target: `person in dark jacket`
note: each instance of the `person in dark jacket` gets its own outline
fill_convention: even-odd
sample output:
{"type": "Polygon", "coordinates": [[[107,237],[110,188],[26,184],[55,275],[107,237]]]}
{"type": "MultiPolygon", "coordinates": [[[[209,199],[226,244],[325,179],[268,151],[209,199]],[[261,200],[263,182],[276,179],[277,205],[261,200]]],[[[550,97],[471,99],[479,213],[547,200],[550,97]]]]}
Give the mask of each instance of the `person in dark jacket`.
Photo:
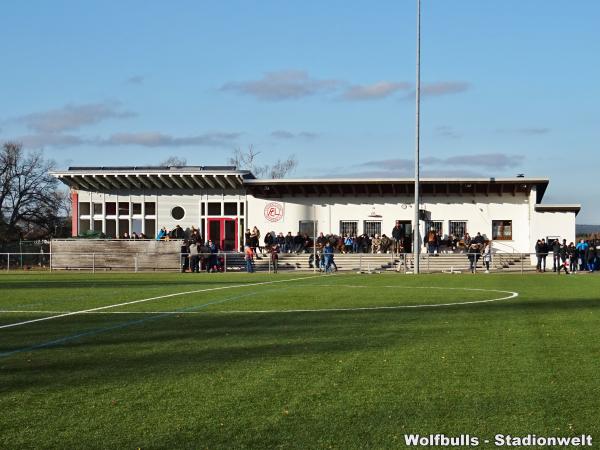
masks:
{"type": "Polygon", "coordinates": [[[555,239],[552,243],[551,250],[552,248],[553,256],[553,272],[556,272],[560,266],[560,250],[561,246],[558,239],[555,239]]]}
{"type": "Polygon", "coordinates": [[[277,236],[276,239],[276,243],[279,247],[279,250],[284,253],[286,253],[285,240],[285,236],[284,238],[283,233],[280,232],[277,236]]]}
{"type": "Polygon", "coordinates": [[[190,246],[188,242],[189,241],[184,241],[181,246],[180,250],[181,256],[181,272],[183,273],[187,271],[190,267],[190,246]]]}
{"type": "Polygon", "coordinates": [[[563,243],[560,248],[559,252],[561,264],[558,269],[557,273],[559,276],[561,271],[563,268],[565,272],[568,276],[569,272],[567,267],[568,265],[568,258],[569,252],[568,247],[566,243],[566,240],[563,240],[563,243]]]}
{"type": "Polygon", "coordinates": [[[266,250],[268,253],[273,246],[275,242],[275,240],[274,233],[270,232],[267,232],[265,235],[264,240],[265,248],[266,246],[266,250]]]}
{"type": "Polygon", "coordinates": [[[294,235],[293,242],[294,252],[299,254],[303,251],[304,243],[304,239],[300,232],[299,231],[295,237],[294,235]]]}
{"type": "Polygon", "coordinates": [[[328,241],[323,249],[325,272],[326,273],[331,272],[331,265],[333,258],[333,248],[329,242],[328,241]]]}
{"type": "Polygon", "coordinates": [[[285,252],[288,253],[292,253],[293,250],[294,252],[294,238],[291,233],[292,232],[288,232],[284,239],[285,241],[285,252]]]}
{"type": "Polygon", "coordinates": [[[174,239],[184,239],[185,237],[185,233],[183,229],[182,229],[180,225],[178,225],[172,230],[171,231],[171,238],[174,239]]]}
{"type": "Polygon", "coordinates": [[[535,252],[537,260],[536,266],[536,270],[537,272],[541,272],[542,256],[542,243],[540,239],[538,239],[535,245],[535,252]]]}
{"type": "Polygon", "coordinates": [[[317,238],[316,242],[317,244],[317,248],[320,249],[324,248],[324,247],[328,241],[327,237],[324,236],[323,232],[320,232],[318,237],[317,238]]]}
{"type": "Polygon", "coordinates": [[[207,272],[219,271],[218,270],[218,258],[217,254],[218,252],[218,248],[216,244],[211,240],[209,240],[208,243],[208,247],[210,254],[209,259],[208,257],[207,272]]]}
{"type": "Polygon", "coordinates": [[[401,243],[403,235],[402,234],[402,228],[400,222],[401,221],[396,221],[391,233],[393,242],[393,253],[398,255],[401,251],[401,243]]]}
{"type": "Polygon", "coordinates": [[[588,270],[591,274],[596,269],[597,255],[597,251],[596,246],[594,242],[590,242],[589,244],[587,258],[587,264],[588,270]]]}
{"type": "Polygon", "coordinates": [[[577,272],[578,251],[573,242],[571,242],[568,247],[568,256],[570,264],[570,271],[573,273],[577,272]]]}
{"type": "Polygon", "coordinates": [[[471,273],[475,273],[478,261],[480,259],[481,255],[481,250],[480,245],[472,242],[468,249],[467,254],[468,259],[470,264],[470,269],[471,273]]]}
{"type": "Polygon", "coordinates": [[[541,239],[541,270],[542,272],[546,272],[546,261],[549,251],[549,246],[546,242],[545,239],[541,239]]]}

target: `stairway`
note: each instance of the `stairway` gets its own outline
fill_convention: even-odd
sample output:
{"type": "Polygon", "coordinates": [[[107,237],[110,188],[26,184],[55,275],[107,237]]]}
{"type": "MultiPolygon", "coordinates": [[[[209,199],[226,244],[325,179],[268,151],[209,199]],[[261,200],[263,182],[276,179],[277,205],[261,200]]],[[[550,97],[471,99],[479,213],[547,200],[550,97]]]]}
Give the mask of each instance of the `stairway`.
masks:
{"type": "MultiPolygon", "coordinates": [[[[470,263],[466,253],[458,254],[442,254],[436,255],[424,254],[420,255],[420,272],[425,273],[437,273],[457,271],[462,272],[470,272],[470,263]]],[[[490,272],[528,272],[535,271],[535,267],[531,265],[530,260],[528,255],[502,253],[492,254],[492,260],[490,264],[490,272]]],[[[412,271],[414,268],[414,258],[410,255],[406,255],[406,263],[400,266],[400,271],[412,271]]],[[[477,264],[477,270],[481,271],[485,270],[482,257],[477,264]]]]}
{"type": "MultiPolygon", "coordinates": [[[[64,270],[141,271],[179,271],[181,262],[180,249],[181,241],[152,241],[77,239],[52,240],[52,269],[64,270]]],[[[334,260],[339,272],[374,272],[395,271],[403,273],[412,271],[414,267],[412,255],[372,254],[368,253],[348,254],[335,253],[334,260]]],[[[468,256],[464,254],[441,254],[437,255],[421,254],[420,259],[420,272],[425,273],[438,273],[455,271],[469,272],[468,256]]],[[[535,270],[528,255],[499,253],[492,255],[491,272],[530,272],[535,270]]],[[[292,254],[279,254],[279,271],[313,271],[312,253],[292,254]]],[[[226,253],[220,255],[227,272],[245,272],[244,253],[226,253]]],[[[269,254],[259,254],[255,261],[255,270],[260,273],[272,270],[269,254]]],[[[478,270],[483,270],[483,262],[481,258],[478,263],[478,270]]]]}

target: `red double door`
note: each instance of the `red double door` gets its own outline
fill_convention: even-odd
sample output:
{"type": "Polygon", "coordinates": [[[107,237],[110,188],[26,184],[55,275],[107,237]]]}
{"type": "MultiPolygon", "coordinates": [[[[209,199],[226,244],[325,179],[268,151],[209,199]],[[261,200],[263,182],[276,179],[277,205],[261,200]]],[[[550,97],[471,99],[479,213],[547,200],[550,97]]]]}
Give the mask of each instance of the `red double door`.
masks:
{"type": "Polygon", "coordinates": [[[221,251],[234,251],[238,250],[237,246],[238,238],[238,219],[224,218],[208,218],[208,239],[216,243],[221,251]]]}

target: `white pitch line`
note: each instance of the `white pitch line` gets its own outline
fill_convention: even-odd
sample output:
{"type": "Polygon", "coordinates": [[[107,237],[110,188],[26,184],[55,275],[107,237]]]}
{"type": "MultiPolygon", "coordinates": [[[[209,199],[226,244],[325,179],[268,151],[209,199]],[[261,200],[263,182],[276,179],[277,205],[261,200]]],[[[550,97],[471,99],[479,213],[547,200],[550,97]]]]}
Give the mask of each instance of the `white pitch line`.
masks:
{"type": "Polygon", "coordinates": [[[72,312],[68,312],[46,317],[19,322],[9,324],[0,326],[1,329],[16,327],[38,322],[56,319],[80,314],[84,314],[124,306],[161,299],[184,295],[230,289],[244,287],[266,285],[285,282],[310,279],[311,278],[319,277],[321,275],[314,275],[312,276],[295,278],[272,281],[225,286],[203,289],[182,292],[142,299],[94,308],[72,312]]]}
{"type": "MultiPolygon", "coordinates": [[[[299,309],[281,310],[262,310],[244,311],[240,310],[222,311],[224,313],[286,313],[309,312],[335,312],[352,311],[375,310],[381,310],[419,308],[432,308],[450,306],[467,305],[496,302],[515,298],[519,296],[518,292],[491,289],[474,288],[446,287],[402,286],[375,286],[381,288],[423,289],[460,290],[477,291],[505,293],[510,295],[500,298],[461,302],[457,302],[438,304],[403,305],[389,306],[364,307],[342,308],[299,309]]],[[[341,287],[362,288],[371,286],[353,285],[319,285],[319,287],[341,287]]]]}
{"type": "MultiPolygon", "coordinates": [[[[474,304],[488,303],[511,299],[519,296],[518,292],[490,289],[450,287],[401,286],[376,286],[382,288],[415,289],[461,290],[505,293],[510,295],[500,298],[438,304],[403,305],[343,308],[298,309],[282,310],[247,310],[195,311],[111,311],[89,310],[70,313],[61,311],[9,310],[0,310],[1,313],[63,314],[61,316],[75,314],[147,314],[151,315],[160,314],[230,314],[234,313],[238,314],[275,313],[319,312],[333,312],[375,310],[401,309],[416,308],[433,308],[447,306],[469,305],[474,304]]],[[[331,287],[366,288],[372,286],[354,285],[321,285],[317,284],[309,287],[331,287]]]]}

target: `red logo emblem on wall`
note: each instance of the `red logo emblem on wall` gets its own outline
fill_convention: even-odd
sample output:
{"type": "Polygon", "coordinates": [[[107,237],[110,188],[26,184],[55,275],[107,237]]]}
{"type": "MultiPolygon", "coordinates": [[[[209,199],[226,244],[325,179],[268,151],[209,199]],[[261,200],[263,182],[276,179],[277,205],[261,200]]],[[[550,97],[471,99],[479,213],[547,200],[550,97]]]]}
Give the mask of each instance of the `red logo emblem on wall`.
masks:
{"type": "Polygon", "coordinates": [[[282,204],[275,202],[271,202],[266,205],[264,210],[264,214],[265,218],[271,222],[277,222],[283,219],[284,215],[284,209],[282,204]]]}

